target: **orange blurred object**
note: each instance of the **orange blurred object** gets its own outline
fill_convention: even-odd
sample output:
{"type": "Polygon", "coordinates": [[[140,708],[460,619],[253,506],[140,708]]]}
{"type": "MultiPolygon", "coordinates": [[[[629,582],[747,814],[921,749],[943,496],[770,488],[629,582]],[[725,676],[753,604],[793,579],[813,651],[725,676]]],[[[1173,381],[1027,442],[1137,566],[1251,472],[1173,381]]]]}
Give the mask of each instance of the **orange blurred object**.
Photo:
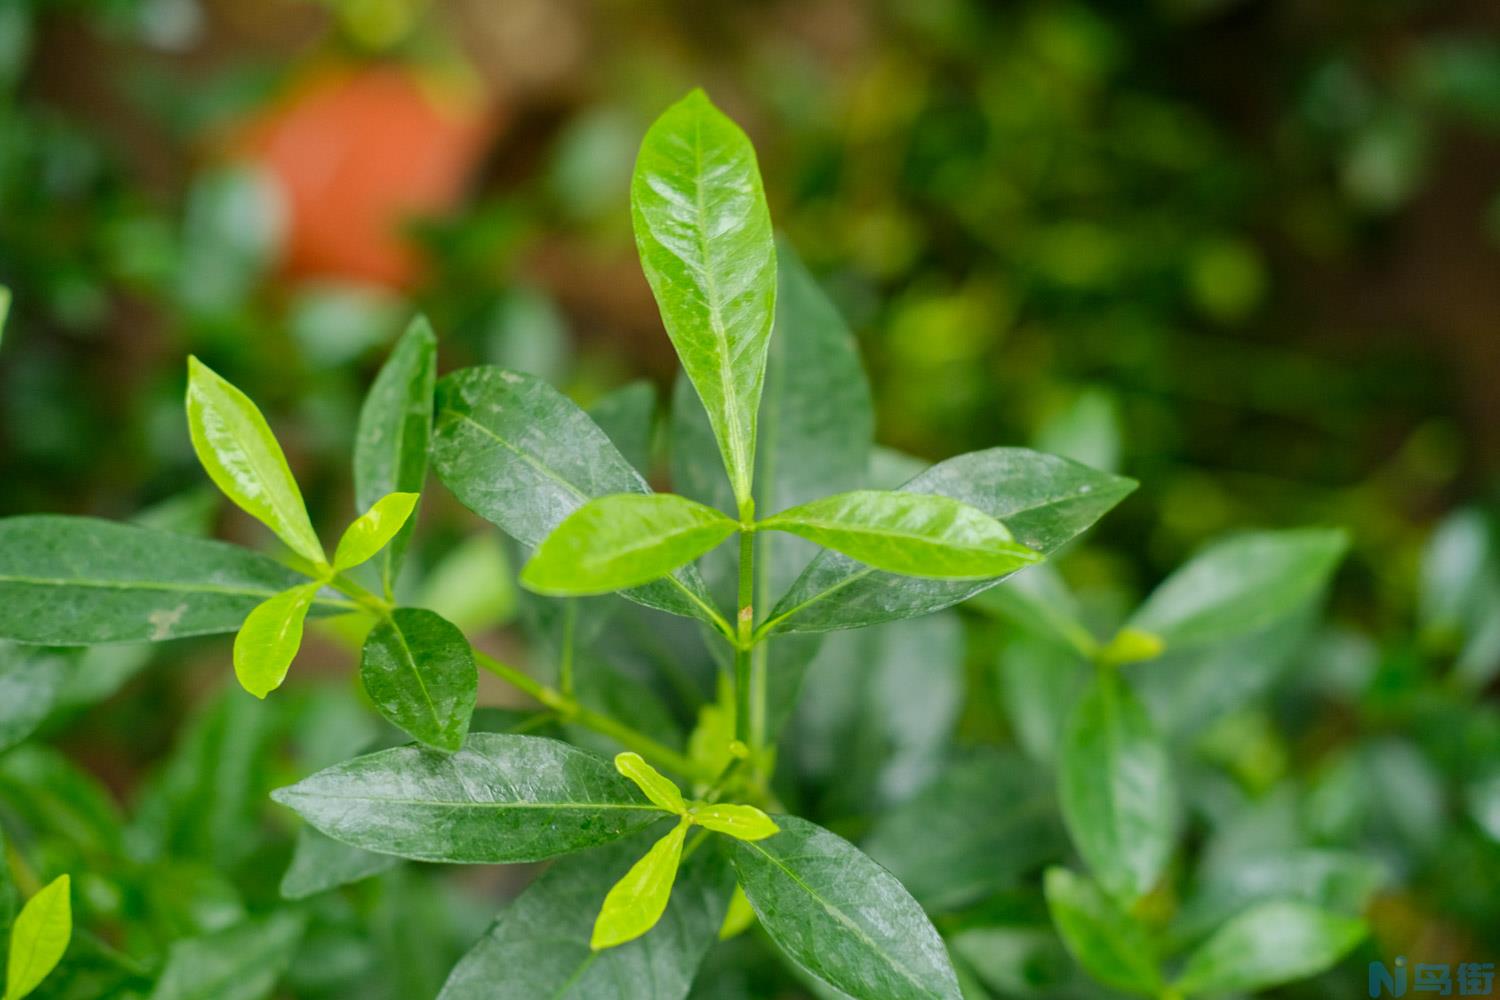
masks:
{"type": "Polygon", "coordinates": [[[282,265],[288,277],[355,279],[402,289],[419,276],[420,263],[402,229],[415,218],[441,215],[457,206],[474,166],[500,124],[498,115],[475,83],[431,80],[397,64],[316,69],[248,126],[236,148],[270,173],[286,201],[289,223],[282,265]]]}

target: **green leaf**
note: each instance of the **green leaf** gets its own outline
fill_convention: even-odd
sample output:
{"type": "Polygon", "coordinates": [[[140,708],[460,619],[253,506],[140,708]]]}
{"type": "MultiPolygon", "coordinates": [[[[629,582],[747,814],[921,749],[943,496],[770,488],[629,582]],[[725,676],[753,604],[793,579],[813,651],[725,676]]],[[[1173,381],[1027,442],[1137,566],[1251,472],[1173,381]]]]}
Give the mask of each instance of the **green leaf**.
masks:
{"type": "MultiPolygon", "coordinates": [[[[187,636],[235,631],[259,603],[308,580],[276,561],[234,545],[89,518],[29,514],[0,520],[0,638],[50,645],[85,645],[120,642],[155,641],[187,636]]],[[[314,605],[323,612],[353,609],[348,601],[321,598],[314,605]]]]}
{"type": "Polygon", "coordinates": [[[1003,523],[966,504],[942,496],[904,492],[861,490],[823,498],[776,514],[757,523],[757,530],[777,530],[795,534],[876,568],[903,575],[937,579],[981,579],[1009,573],[1040,560],[1040,555],[1014,541],[1003,523]]]}
{"type": "Polygon", "coordinates": [[[1047,776],[1017,754],[991,750],[950,763],[909,800],[880,814],[863,845],[866,852],[895,876],[929,912],[949,911],[981,900],[1013,884],[1042,865],[1066,857],[1067,841],[1056,815],[1056,795],[1047,776]]]}
{"type": "Polygon", "coordinates": [[[191,439],[196,454],[212,480],[228,498],[272,530],[295,553],[317,566],[326,562],[325,554],[310,522],[300,491],[281,449],[261,412],[244,393],[191,356],[186,404],[191,439]]]}
{"type": "MultiPolygon", "coordinates": [[[[1085,530],[1135,488],[1134,481],[1024,449],[1000,448],[971,453],[942,462],[905,484],[903,492],[943,495],[963,502],[1004,523],[1017,541],[1046,557],[1085,530]]],[[[827,631],[928,614],[967,599],[996,584],[1003,576],[979,581],[920,580],[879,571],[840,554],[825,551],[814,560],[776,604],[760,627],[763,634],[827,631]]]]}
{"type": "MultiPolygon", "coordinates": [[[[1074,648],[1018,630],[1002,643],[995,666],[995,683],[1001,698],[1001,703],[1017,743],[1032,759],[1049,767],[1055,764],[1068,717],[1081,696],[1092,673],[1090,665],[1074,648]]],[[[1007,583],[989,593],[1006,589],[1007,583]]]]}
{"type": "Polygon", "coordinates": [[[3,336],[5,327],[12,302],[12,291],[7,287],[0,284],[0,342],[3,342],[3,336]]]}
{"type": "Polygon", "coordinates": [[[855,997],[880,997],[886,1000],[959,1000],[959,988],[943,942],[918,904],[891,874],[839,837],[803,819],[778,816],[781,833],[762,841],[727,841],[741,884],[765,931],[796,964],[829,985],[855,997]]]}
{"type": "Polygon", "coordinates": [[[1177,570],[1152,593],[1129,621],[1129,627],[1158,636],[1170,651],[1188,647],[1222,643],[1266,628],[1295,614],[1320,595],[1349,544],[1345,532],[1328,528],[1251,533],[1213,544],[1177,570]]]}
{"type": "Polygon", "coordinates": [[[715,547],[737,531],[738,523],[715,510],[674,494],[625,494],[605,496],[588,502],[573,512],[540,544],[521,574],[521,583],[535,592],[561,596],[587,596],[635,587],[661,578],[715,547]]]}
{"type": "Polygon", "coordinates": [[[1155,997],[1160,993],[1162,984],[1160,971],[1146,928],[1118,908],[1089,880],[1063,868],[1051,868],[1046,872],[1044,886],[1047,903],[1058,931],[1069,951],[1092,976],[1104,984],[1126,992],[1155,997]]]}
{"type": "Polygon", "coordinates": [[[596,400],[587,410],[588,415],[607,436],[627,461],[644,477],[649,474],[652,461],[657,401],[656,388],[650,381],[638,380],[619,387],[596,400]]]}
{"type": "Polygon", "coordinates": [[[11,933],[4,1000],[20,1000],[32,992],[56,967],[65,953],[72,935],[72,919],[69,875],[59,877],[30,898],[15,919],[11,933]]]}
{"type": "Polygon", "coordinates": [[[366,562],[391,542],[407,523],[419,498],[416,493],[391,493],[380,499],[346,529],[337,546],[333,566],[336,571],[343,571],[366,562]]]}
{"type": "Polygon", "coordinates": [[[0,753],[28,738],[46,718],[73,677],[76,663],[70,656],[53,651],[13,646],[0,646],[0,753]]]}
{"type": "Polygon", "coordinates": [[[279,890],[282,898],[290,900],[306,899],[337,887],[353,883],[390,870],[400,864],[399,858],[363,850],[337,841],[308,826],[299,829],[292,859],[281,881],[279,890]]]}
{"type": "Polygon", "coordinates": [[[1073,842],[1099,882],[1111,896],[1128,904],[1150,890],[1162,873],[1173,848],[1178,807],[1167,752],[1141,705],[1115,672],[1101,672],[1074,709],[1064,737],[1059,772],[1059,790],[1062,812],[1073,842]]]}
{"type": "Polygon", "coordinates": [[[610,890],[603,902],[590,938],[590,948],[596,951],[611,948],[641,937],[655,926],[666,910],[680,863],[683,845],[689,824],[684,820],[654,844],[647,852],[610,890]]]}
{"type": "Polygon", "coordinates": [[[492,928],[454,968],[438,1000],[634,1000],[686,1000],[696,973],[723,920],[733,885],[731,873],[719,852],[706,845],[684,861],[664,916],[650,932],[624,945],[597,952],[590,948],[591,930],[600,900],[645,849],[650,839],[641,834],[580,856],[564,858],[552,866],[498,916],[492,928]]]}
{"type": "Polygon", "coordinates": [[[270,995],[291,964],[303,936],[306,919],[302,913],[284,910],[263,918],[252,919],[204,936],[177,940],[170,946],[165,967],[149,1000],[263,1000],[270,995]]]}
{"type": "Polygon", "coordinates": [[[1330,968],[1357,945],[1368,933],[1362,920],[1331,913],[1304,902],[1276,901],[1258,905],[1228,922],[1190,955],[1174,987],[1185,994],[1252,992],[1311,976],[1330,968]]]}
{"type": "Polygon", "coordinates": [[[781,830],[768,815],[752,805],[719,803],[693,807],[691,814],[692,822],[709,830],[725,834],[739,840],[750,841],[762,840],[775,835],[781,830]]]}
{"type": "MultiPolygon", "coordinates": [[[[526,546],[536,546],[567,517],[589,500],[610,494],[651,492],[645,481],[582,410],[546,383],[531,376],[490,366],[461,370],[440,379],[437,389],[438,415],[433,437],[433,464],[441,480],[463,503],[526,546]]],[[[623,595],[638,603],[724,626],[698,574],[690,568],[623,595]]]]}
{"type": "MultiPolygon", "coordinates": [[[[395,492],[421,494],[426,475],[429,437],[431,433],[436,366],[436,338],[425,318],[419,316],[412,321],[376,377],[362,405],[354,445],[354,481],[356,506],[367,510],[379,499],[395,492]]],[[[386,595],[392,591],[413,526],[409,519],[380,555],[379,566],[386,595]]]]}
{"type": "Polygon", "coordinates": [[[463,746],[477,698],[477,669],[470,645],[461,631],[436,613],[422,609],[400,608],[374,626],[364,642],[360,671],[364,686],[380,715],[434,749],[452,752],[463,746]]]}
{"type": "Polygon", "coordinates": [[[339,841],[365,849],[418,860],[460,863],[495,863],[539,860],[622,837],[666,815],[644,801],[635,786],[617,774],[608,762],[556,740],[522,735],[475,733],[456,754],[445,755],[414,747],[395,748],[349,760],[273,793],[273,799],[295,810],[310,824],[339,841]]]}
{"type": "Polygon", "coordinates": [[[255,608],[246,619],[234,641],[233,662],[236,676],[244,690],[262,699],[281,685],[301,645],[304,623],[312,601],[321,585],[316,582],[293,588],[267,600],[255,608]]]}
{"type": "Polygon", "coordinates": [[[776,256],[769,214],[753,148],[744,133],[699,90],[694,91],[660,115],[643,139],[631,184],[632,215],[640,261],[657,301],[666,330],[709,416],[736,499],[743,505],[751,496],[756,446],[756,419],[761,397],[776,297],[776,256]]]}
{"type": "Polygon", "coordinates": [[[619,773],[634,782],[651,802],[667,812],[679,815],[686,813],[687,806],[677,785],[657,771],[636,752],[623,752],[615,756],[614,763],[619,773]]]}

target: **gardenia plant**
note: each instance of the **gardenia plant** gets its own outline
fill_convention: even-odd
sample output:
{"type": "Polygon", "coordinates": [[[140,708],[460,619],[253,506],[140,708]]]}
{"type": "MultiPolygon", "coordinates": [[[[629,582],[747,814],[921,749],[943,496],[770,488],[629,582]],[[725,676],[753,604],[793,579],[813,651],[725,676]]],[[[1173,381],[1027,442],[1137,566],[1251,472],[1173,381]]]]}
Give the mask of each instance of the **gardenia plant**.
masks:
{"type": "MultiPolygon", "coordinates": [[[[287,546],[281,559],[216,541],[85,518],[25,515],[0,522],[0,637],[48,645],[116,643],[234,632],[233,669],[244,690],[266,699],[285,681],[311,615],[363,621],[360,675],[373,707],[415,742],[342,761],[273,794],[321,835],[298,848],[303,894],[376,873],[388,857],[460,864],[532,862],[562,857],[513,903],[451,973],[441,997],[686,997],[709,946],[755,923],[810,980],[848,997],[958,999],[961,987],[945,942],[911,891],[847,839],[781,809],[776,788],[777,747],[819,634],[928,615],[970,599],[1058,552],[1134,489],[1131,480],[1021,448],[995,448],[948,459],[893,490],[866,489],[871,418],[851,337],[789,249],[776,243],[754,153],[745,135],[697,91],[667,110],[644,137],[630,192],[639,257],[687,379],[675,403],[672,468],[680,494],[655,492],[603,427],[542,379],[494,366],[436,375],[436,338],[423,320],[414,322],[379,373],[360,414],[353,466],[360,510],[328,555],[272,430],[252,400],[197,359],[189,359],[187,413],[193,447],[213,482],[287,546]],[[474,649],[461,629],[432,610],[400,603],[397,584],[429,465],[456,498],[532,552],[519,579],[562,635],[554,683],[474,649]],[[648,734],[631,714],[588,707],[577,691],[571,644],[607,593],[696,622],[722,662],[721,698],[703,705],[685,751],[648,734]],[[545,707],[562,737],[476,730],[478,671],[493,673],[545,707]],[[578,745],[582,733],[621,749],[611,760],[578,745]]],[[[1059,742],[1058,798],[1086,875],[1057,866],[1045,874],[1045,896],[1067,947],[1101,983],[1145,996],[1182,997],[1252,989],[1326,969],[1364,935],[1360,921],[1304,901],[1274,901],[1226,920],[1179,964],[1149,931],[1142,913],[1175,848],[1177,802],[1166,749],[1121,668],[1210,641],[1260,635],[1317,596],[1344,547],[1336,531],[1253,535],[1207,554],[1160,590],[1109,643],[1094,642],[1042,567],[1035,587],[1007,589],[990,609],[1026,621],[1093,666],[1059,742]]]]}

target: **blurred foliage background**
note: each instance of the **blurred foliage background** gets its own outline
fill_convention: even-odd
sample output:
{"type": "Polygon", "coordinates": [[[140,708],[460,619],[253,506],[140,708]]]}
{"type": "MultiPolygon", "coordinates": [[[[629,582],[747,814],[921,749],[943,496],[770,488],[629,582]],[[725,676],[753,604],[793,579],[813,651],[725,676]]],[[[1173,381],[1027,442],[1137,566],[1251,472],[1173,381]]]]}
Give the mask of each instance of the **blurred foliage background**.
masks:
{"type": "MultiPolygon", "coordinates": [[[[1247,527],[1344,524],[1354,547],[1333,591],[1331,621],[1299,659],[1291,715],[1244,714],[1208,748],[1245,789],[1270,801],[1288,775],[1319,785],[1330,828],[1353,823],[1397,860],[1407,888],[1376,904],[1377,952],[1500,958],[1500,720],[1493,697],[1500,653],[1500,565],[1494,516],[1500,441],[1500,14],[1494,3],[1397,0],[1111,2],[928,0],[633,4],[610,0],[12,0],[0,7],[0,280],[16,294],[0,357],[0,515],[43,510],[130,517],[255,541],[255,530],[216,503],[193,459],[181,410],[185,354],[197,353],[259,401],[279,430],[320,524],[343,525],[352,514],[346,462],[360,394],[393,337],[419,308],[438,328],[445,368],[490,361],[544,374],[585,403],[637,376],[668,392],[675,365],[631,244],[626,188],[636,146],[653,115],[697,84],[746,126],[759,151],[774,216],[856,329],[876,391],[880,443],[928,460],[997,443],[1029,444],[1140,478],[1143,487],[1065,565],[1070,584],[1107,620],[1212,536],[1247,527]],[[1348,783],[1364,787],[1366,813],[1337,812],[1348,783]]],[[[223,678],[227,648],[186,644],[161,656],[197,668],[143,673],[128,654],[98,674],[125,692],[58,731],[67,749],[125,800],[176,739],[160,713],[185,712],[223,678]]],[[[472,540],[478,524],[448,498],[424,505],[424,561],[453,592],[484,597],[470,620],[503,624],[512,610],[502,550],[472,540]]],[[[1005,633],[972,621],[968,659],[988,662],[1005,633]]],[[[966,725],[981,738],[1004,720],[967,709],[966,725]]],[[[348,670],[330,646],[327,673],[348,670]]]]}

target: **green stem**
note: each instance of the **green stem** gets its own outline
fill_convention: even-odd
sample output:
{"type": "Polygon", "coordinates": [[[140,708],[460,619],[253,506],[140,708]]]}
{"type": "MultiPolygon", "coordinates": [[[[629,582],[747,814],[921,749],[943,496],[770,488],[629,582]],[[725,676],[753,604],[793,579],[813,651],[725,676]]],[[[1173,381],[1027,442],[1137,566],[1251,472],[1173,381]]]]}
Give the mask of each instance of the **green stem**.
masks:
{"type": "Polygon", "coordinates": [[[736,736],[750,747],[753,755],[758,745],[756,719],[757,711],[753,687],[753,645],[751,640],[754,616],[754,534],[743,524],[739,536],[739,554],[736,640],[735,644],[736,736]]]}
{"type": "Polygon", "coordinates": [[[559,664],[559,688],[564,695],[571,696],[574,691],[574,637],[576,629],[577,599],[566,599],[565,607],[559,664]]]}
{"type": "Polygon", "coordinates": [[[393,604],[375,594],[352,579],[339,573],[328,580],[328,584],[353,600],[362,609],[381,619],[387,618],[394,609],[393,604]]]}
{"type": "Polygon", "coordinates": [[[666,768],[696,781],[711,782],[717,775],[711,770],[703,767],[683,754],[625,724],[582,705],[573,698],[536,680],[521,670],[506,664],[480,651],[474,650],[477,664],[555,712],[565,721],[571,721],[609,737],[624,746],[658,762],[666,768]]]}

